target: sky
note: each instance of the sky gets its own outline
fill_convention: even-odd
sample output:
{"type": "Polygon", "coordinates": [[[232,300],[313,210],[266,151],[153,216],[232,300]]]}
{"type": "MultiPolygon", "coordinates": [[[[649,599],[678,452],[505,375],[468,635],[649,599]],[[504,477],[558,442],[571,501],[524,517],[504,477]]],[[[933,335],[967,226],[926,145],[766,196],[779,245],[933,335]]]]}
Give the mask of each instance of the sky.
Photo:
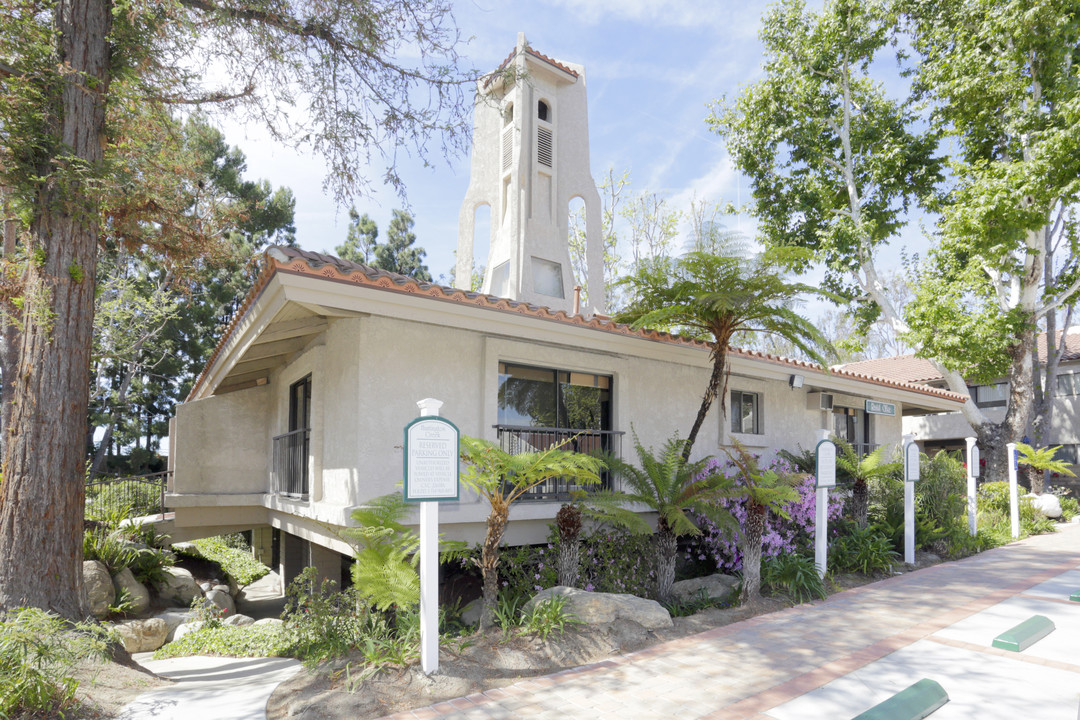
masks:
{"type": "MultiPolygon", "coordinates": [[[[518,0],[465,0],[454,3],[454,15],[464,38],[471,38],[462,49],[465,66],[485,71],[495,69],[515,46],[518,31],[525,33],[532,48],[548,56],[585,65],[589,113],[591,168],[594,178],[630,171],[631,191],[663,194],[676,209],[688,210],[691,200],[740,204],[748,201],[748,182],[733,169],[721,138],[709,130],[705,121],[712,103],[725,96],[732,98],[761,75],[762,48],[757,36],[766,3],[722,0],[518,0]]],[[[221,123],[228,142],[239,147],[248,158],[248,176],[290,187],[296,196],[297,242],[304,249],[329,253],[346,238],[349,207],[339,207],[322,188],[326,167],[319,157],[301,155],[275,144],[260,127],[221,123]]],[[[448,281],[457,242],[458,213],[468,185],[470,157],[463,155],[447,162],[436,156],[429,168],[415,159],[406,159],[399,167],[415,222],[416,244],[426,250],[428,266],[434,278],[448,281]]],[[[374,217],[383,236],[394,209],[404,205],[393,189],[376,185],[370,197],[355,202],[358,211],[374,217]]],[[[729,218],[726,228],[753,235],[754,224],[745,214],[729,218]]],[[[379,178],[382,168],[375,167],[368,177],[379,178]]]]}

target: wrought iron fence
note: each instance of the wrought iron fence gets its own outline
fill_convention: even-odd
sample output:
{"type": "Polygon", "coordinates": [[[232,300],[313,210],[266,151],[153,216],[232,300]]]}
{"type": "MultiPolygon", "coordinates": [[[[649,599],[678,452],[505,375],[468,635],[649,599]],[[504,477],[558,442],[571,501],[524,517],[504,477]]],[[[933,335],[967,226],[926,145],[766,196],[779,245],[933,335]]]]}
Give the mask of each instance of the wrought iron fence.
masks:
{"type": "MultiPolygon", "coordinates": [[[[592,430],[496,425],[499,444],[504,451],[514,454],[546,450],[556,445],[563,444],[562,449],[596,455],[607,454],[620,457],[623,432],[592,430]]],[[[601,483],[591,485],[580,485],[565,478],[552,478],[531,489],[523,496],[521,500],[568,500],[573,492],[580,491],[590,492],[613,487],[612,475],[607,469],[601,472],[601,483]]]]}
{"type": "Polygon", "coordinates": [[[165,512],[164,497],[171,472],[165,471],[146,475],[121,477],[96,477],[85,484],[86,510],[88,516],[98,516],[123,512],[134,517],[161,514],[165,512]]]}
{"type": "Polygon", "coordinates": [[[305,428],[274,437],[273,444],[272,492],[300,499],[307,499],[309,491],[308,474],[308,461],[310,445],[310,429],[305,428]]]}

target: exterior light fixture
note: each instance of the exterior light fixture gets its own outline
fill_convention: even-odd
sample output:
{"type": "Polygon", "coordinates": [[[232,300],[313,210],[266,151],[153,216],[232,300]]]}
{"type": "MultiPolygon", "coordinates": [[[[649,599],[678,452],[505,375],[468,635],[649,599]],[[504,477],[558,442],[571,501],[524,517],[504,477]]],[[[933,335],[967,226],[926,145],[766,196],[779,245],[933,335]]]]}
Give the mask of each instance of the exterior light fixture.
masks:
{"type": "Polygon", "coordinates": [[[798,374],[794,374],[789,377],[789,384],[792,389],[795,389],[803,387],[804,381],[804,376],[798,374]]]}

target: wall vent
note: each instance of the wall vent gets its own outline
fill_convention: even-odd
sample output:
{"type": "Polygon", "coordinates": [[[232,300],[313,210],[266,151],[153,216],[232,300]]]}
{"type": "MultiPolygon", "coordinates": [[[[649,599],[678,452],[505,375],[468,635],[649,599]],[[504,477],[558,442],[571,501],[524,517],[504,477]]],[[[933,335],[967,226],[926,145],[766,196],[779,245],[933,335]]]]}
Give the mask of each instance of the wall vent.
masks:
{"type": "Polygon", "coordinates": [[[513,148],[513,126],[509,126],[504,130],[502,140],[502,169],[504,172],[510,169],[512,164],[513,148]]]}
{"type": "Polygon", "coordinates": [[[553,134],[550,129],[543,127],[538,127],[537,140],[537,159],[539,164],[551,168],[553,165],[553,134]]]}

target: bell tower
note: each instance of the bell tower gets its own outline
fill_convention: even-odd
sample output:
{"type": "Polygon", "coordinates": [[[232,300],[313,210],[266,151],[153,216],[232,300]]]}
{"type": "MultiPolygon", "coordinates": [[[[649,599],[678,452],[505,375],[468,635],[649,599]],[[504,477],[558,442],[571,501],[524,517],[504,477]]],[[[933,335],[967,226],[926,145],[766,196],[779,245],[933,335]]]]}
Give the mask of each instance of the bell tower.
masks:
{"type": "Polygon", "coordinates": [[[520,32],[516,46],[497,71],[479,81],[474,111],[474,128],[470,183],[460,212],[456,278],[471,278],[476,209],[487,204],[491,213],[490,245],[482,288],[484,293],[573,312],[575,283],[586,285],[588,309],[582,304],[581,314],[604,313],[605,307],[599,196],[590,171],[585,76],[584,66],[559,61],[534,51],[520,32]],[[569,203],[577,197],[584,202],[586,217],[586,261],[589,277],[575,279],[569,251],[569,203]]]}

